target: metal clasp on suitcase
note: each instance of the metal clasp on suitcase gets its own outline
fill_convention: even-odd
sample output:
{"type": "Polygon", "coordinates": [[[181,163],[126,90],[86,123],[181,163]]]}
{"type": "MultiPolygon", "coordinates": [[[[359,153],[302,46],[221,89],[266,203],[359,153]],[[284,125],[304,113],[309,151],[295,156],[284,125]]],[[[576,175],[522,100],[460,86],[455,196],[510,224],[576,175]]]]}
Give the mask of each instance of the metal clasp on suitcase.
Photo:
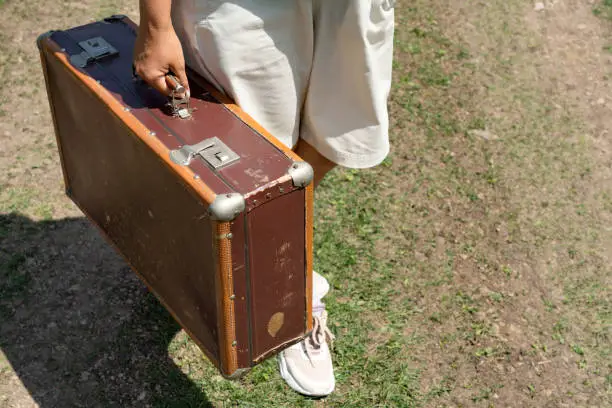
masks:
{"type": "Polygon", "coordinates": [[[78,43],[83,51],[78,54],[70,55],[70,60],[72,64],[80,68],[85,68],[91,63],[103,59],[118,55],[118,50],[111,45],[102,37],[98,36],[99,37],[94,37],[78,43]]]}
{"type": "Polygon", "coordinates": [[[169,102],[173,115],[185,119],[191,117],[193,110],[190,106],[190,95],[186,92],[184,87],[173,74],[168,74],[167,77],[173,84],[173,88],[170,97],[170,102],[169,102]],[[181,94],[185,95],[181,98],[177,96],[181,94]],[[181,107],[184,103],[187,107],[181,107]]]}
{"type": "Polygon", "coordinates": [[[203,159],[215,169],[223,167],[237,161],[240,157],[219,139],[216,136],[202,141],[196,144],[183,146],[170,152],[170,157],[173,162],[182,165],[189,165],[196,156],[199,156],[203,159]]]}

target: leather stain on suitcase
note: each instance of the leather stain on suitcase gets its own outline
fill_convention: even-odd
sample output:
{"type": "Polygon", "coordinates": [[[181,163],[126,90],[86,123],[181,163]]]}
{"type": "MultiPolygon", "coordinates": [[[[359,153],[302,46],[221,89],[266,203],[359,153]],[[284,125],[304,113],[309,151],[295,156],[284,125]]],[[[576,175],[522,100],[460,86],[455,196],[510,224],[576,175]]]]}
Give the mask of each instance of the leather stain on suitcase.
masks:
{"type": "Polygon", "coordinates": [[[273,315],[268,323],[267,328],[269,335],[274,338],[282,327],[284,323],[284,313],[280,312],[278,312],[273,315]]]}

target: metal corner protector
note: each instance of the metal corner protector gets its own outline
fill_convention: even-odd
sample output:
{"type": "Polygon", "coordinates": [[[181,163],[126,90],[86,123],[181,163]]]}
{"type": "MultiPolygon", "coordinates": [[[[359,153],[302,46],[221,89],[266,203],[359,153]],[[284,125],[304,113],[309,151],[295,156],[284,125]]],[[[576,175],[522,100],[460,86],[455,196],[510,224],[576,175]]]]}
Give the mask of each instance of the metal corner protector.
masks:
{"type": "Polygon", "coordinates": [[[208,211],[211,219],[219,221],[230,221],[236,218],[246,207],[246,203],[244,198],[241,194],[235,193],[225,194],[218,195],[210,205],[208,211]]]}
{"type": "Polygon", "coordinates": [[[297,161],[299,162],[294,162],[288,170],[288,173],[292,179],[295,186],[300,187],[305,187],[313,181],[314,177],[314,171],[311,165],[304,161],[297,161]]]}
{"type": "Polygon", "coordinates": [[[42,42],[46,39],[52,36],[56,31],[57,30],[52,30],[48,31],[39,35],[36,40],[37,47],[38,47],[40,51],[42,48],[42,42]]]}

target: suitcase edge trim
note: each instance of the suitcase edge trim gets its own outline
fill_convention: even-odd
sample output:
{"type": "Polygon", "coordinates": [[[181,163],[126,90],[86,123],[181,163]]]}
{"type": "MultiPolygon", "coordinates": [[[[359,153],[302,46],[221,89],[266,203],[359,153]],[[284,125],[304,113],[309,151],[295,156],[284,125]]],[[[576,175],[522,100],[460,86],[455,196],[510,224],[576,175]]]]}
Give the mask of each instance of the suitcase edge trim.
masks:
{"type": "Polygon", "coordinates": [[[227,221],[216,222],[212,229],[214,235],[213,240],[215,248],[215,254],[217,259],[216,266],[217,272],[215,281],[217,286],[217,312],[218,332],[220,348],[220,363],[221,370],[224,375],[233,375],[238,369],[237,343],[235,326],[236,326],[234,307],[234,289],[232,255],[231,240],[231,224],[227,221]]]}
{"type": "Polygon", "coordinates": [[[42,67],[43,74],[45,82],[45,86],[52,120],[54,129],[56,144],[59,155],[63,178],[65,191],[68,196],[69,190],[69,179],[66,171],[64,154],[61,145],[59,138],[59,127],[57,121],[57,117],[50,90],[48,68],[46,59],[47,57],[43,49],[43,41],[51,36],[56,30],[52,30],[37,36],[36,43],[39,50],[39,55],[42,67]]]}
{"type": "Polygon", "coordinates": [[[314,326],[312,311],[313,283],[314,273],[313,274],[314,260],[314,183],[312,182],[306,186],[305,191],[305,247],[306,272],[305,299],[307,315],[306,318],[306,326],[305,328],[307,333],[311,332],[314,326]]]}

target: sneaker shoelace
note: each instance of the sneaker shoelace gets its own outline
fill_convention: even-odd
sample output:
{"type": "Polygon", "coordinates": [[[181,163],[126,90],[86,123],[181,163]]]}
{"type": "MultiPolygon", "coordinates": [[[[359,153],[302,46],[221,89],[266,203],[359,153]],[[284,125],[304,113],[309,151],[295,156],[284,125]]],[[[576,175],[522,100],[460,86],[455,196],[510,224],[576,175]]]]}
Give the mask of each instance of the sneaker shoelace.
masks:
{"type": "MultiPolygon", "coordinates": [[[[311,345],[313,346],[312,349],[319,349],[326,340],[332,348],[335,337],[332,333],[327,326],[326,321],[325,311],[323,316],[313,316],[313,329],[310,336],[309,340],[311,345]]],[[[311,348],[305,346],[306,352],[310,360],[310,354],[311,348]]]]}

